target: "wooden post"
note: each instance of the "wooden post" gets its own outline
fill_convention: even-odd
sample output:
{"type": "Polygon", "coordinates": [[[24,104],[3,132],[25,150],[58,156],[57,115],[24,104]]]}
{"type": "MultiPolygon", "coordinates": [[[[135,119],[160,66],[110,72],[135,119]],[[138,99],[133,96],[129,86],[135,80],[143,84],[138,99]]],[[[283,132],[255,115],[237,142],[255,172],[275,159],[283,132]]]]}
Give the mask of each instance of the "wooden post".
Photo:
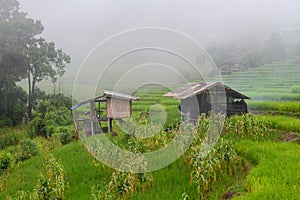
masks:
{"type": "Polygon", "coordinates": [[[92,135],[94,135],[94,125],[95,111],[95,102],[96,101],[92,100],[90,102],[90,117],[91,131],[92,135]]]}
{"type": "Polygon", "coordinates": [[[110,118],[108,118],[108,132],[111,132],[112,128],[112,119],[110,118]]]}

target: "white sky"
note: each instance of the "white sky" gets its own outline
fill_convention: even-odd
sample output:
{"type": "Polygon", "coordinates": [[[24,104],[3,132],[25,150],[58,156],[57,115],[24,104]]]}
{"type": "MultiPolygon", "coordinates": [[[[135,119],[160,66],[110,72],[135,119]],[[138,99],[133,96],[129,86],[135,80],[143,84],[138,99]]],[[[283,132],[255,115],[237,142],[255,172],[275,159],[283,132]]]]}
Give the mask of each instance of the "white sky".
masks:
{"type": "Polygon", "coordinates": [[[53,41],[66,52],[72,56],[72,67],[78,67],[90,50],[97,44],[113,34],[132,28],[154,26],[171,28],[187,34],[194,38],[207,47],[212,44],[244,41],[243,42],[258,40],[265,38],[272,32],[278,32],[288,28],[300,27],[300,1],[296,0],[200,0],[196,1],[170,0],[118,0],[48,0],[21,0],[21,10],[27,12],[31,18],[41,20],[45,28],[43,35],[49,41],[53,41]]]}

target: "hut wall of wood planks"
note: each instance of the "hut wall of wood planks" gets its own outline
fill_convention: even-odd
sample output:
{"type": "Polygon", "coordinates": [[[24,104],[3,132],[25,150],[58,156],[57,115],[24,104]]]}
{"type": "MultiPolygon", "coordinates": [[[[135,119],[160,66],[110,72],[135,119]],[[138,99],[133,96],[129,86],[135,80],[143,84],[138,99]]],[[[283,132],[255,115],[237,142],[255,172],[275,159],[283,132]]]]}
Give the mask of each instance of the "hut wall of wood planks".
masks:
{"type": "Polygon", "coordinates": [[[75,124],[76,134],[78,138],[79,122],[84,122],[83,128],[87,135],[93,135],[102,132],[101,126],[101,122],[107,122],[108,126],[108,132],[111,132],[112,128],[112,120],[122,120],[123,118],[127,118],[131,117],[132,111],[132,102],[140,99],[137,97],[112,91],[105,90],[102,96],[99,96],[95,98],[87,100],[76,105],[70,109],[74,111],[78,108],[85,104],[89,104],[89,110],[83,115],[89,117],[78,117],[81,115],[75,114],[74,117],[75,124]]]}
{"type": "Polygon", "coordinates": [[[166,97],[172,97],[180,100],[179,108],[183,117],[188,116],[187,118],[194,120],[197,120],[199,115],[203,113],[207,114],[212,110],[217,113],[220,112],[224,112],[228,117],[239,114],[246,113],[248,112],[246,103],[243,99],[251,99],[243,94],[219,82],[198,82],[196,83],[190,83],[182,87],[176,89],[164,95],[166,97]]]}

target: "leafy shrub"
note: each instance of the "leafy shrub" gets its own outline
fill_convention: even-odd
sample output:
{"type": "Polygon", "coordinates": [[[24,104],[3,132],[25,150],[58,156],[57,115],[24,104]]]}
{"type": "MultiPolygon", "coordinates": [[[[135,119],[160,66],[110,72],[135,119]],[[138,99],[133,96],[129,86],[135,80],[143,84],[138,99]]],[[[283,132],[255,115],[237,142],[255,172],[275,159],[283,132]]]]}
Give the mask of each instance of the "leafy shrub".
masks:
{"type": "Polygon", "coordinates": [[[73,124],[72,116],[69,110],[65,107],[61,107],[55,110],[50,110],[43,113],[39,113],[31,123],[31,129],[35,130],[37,132],[41,135],[43,135],[48,138],[49,137],[50,137],[57,131],[57,127],[60,126],[66,126],[72,124],[73,124]]]}
{"type": "Polygon", "coordinates": [[[13,124],[12,120],[11,120],[8,118],[0,118],[0,128],[9,127],[11,127],[13,124]]]}
{"type": "Polygon", "coordinates": [[[0,154],[0,172],[1,172],[8,169],[8,167],[9,167],[12,160],[12,157],[10,153],[3,153],[5,154],[0,154]]]}
{"type": "Polygon", "coordinates": [[[38,145],[32,140],[28,138],[26,139],[22,141],[21,140],[20,147],[21,151],[20,155],[17,155],[17,160],[23,161],[32,157],[38,154],[39,150],[38,152],[38,145]]]}
{"type": "Polygon", "coordinates": [[[71,141],[73,137],[67,132],[64,132],[60,133],[60,141],[63,145],[67,144],[71,141]]]}
{"type": "Polygon", "coordinates": [[[26,133],[27,129],[23,127],[19,127],[15,128],[4,128],[0,130],[0,150],[5,148],[9,146],[17,145],[22,139],[26,137],[27,131],[26,133]]]}

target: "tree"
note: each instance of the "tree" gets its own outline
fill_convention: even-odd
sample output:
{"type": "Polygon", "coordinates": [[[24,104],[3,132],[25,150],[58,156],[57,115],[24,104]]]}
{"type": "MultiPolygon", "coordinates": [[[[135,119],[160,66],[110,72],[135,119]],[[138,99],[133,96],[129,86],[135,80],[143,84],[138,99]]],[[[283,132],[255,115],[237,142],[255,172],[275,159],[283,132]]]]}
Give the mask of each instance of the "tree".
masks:
{"type": "Polygon", "coordinates": [[[34,36],[42,32],[43,28],[40,21],[35,21],[31,19],[26,18],[26,13],[20,12],[19,9],[19,5],[18,1],[14,0],[0,0],[0,81],[1,79],[0,88],[0,92],[3,97],[0,106],[3,111],[2,115],[7,118],[9,114],[9,102],[15,102],[8,98],[8,92],[16,90],[16,82],[26,77],[25,56],[25,50],[28,43],[34,36]]]}
{"type": "Polygon", "coordinates": [[[63,76],[64,72],[65,72],[64,68],[68,62],[70,64],[70,57],[60,49],[56,50],[54,42],[47,43],[45,39],[41,38],[36,39],[34,38],[31,43],[28,47],[26,56],[27,58],[26,62],[27,68],[28,90],[28,116],[30,120],[32,117],[32,111],[36,87],[37,83],[49,77],[54,84],[57,80],[57,76],[63,76]]]}
{"type": "Polygon", "coordinates": [[[57,76],[63,76],[65,65],[70,62],[70,57],[60,49],[56,49],[53,42],[48,42],[39,36],[44,29],[40,21],[36,21],[27,17],[27,14],[19,10],[19,2],[16,0],[0,0],[0,96],[4,99],[0,103],[0,116],[8,117],[10,103],[13,102],[8,94],[12,91],[18,90],[15,83],[26,78],[28,79],[28,117],[32,119],[32,107],[35,96],[36,87],[37,83],[46,78],[50,78],[54,84],[57,80],[57,76]]]}

